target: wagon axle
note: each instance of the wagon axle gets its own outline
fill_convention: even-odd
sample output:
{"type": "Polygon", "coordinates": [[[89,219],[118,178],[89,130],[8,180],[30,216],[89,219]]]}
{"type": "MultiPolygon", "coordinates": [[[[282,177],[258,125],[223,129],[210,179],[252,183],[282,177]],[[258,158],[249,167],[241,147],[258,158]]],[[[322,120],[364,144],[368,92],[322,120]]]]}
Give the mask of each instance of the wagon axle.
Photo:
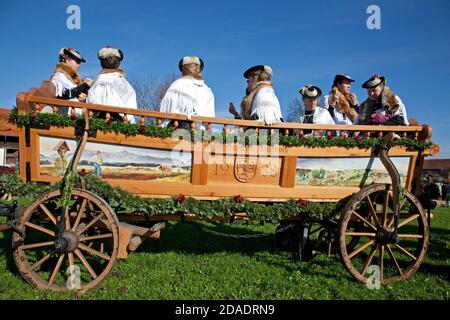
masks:
{"type": "Polygon", "coordinates": [[[381,245],[394,244],[398,243],[398,233],[396,229],[395,228],[391,228],[384,226],[379,226],[377,230],[375,240],[376,238],[376,243],[380,244],[381,245]]]}
{"type": "Polygon", "coordinates": [[[77,249],[79,242],[79,238],[77,234],[75,232],[71,231],[65,231],[61,239],[58,238],[55,240],[54,247],[57,253],[66,253],[73,252],[77,249]]]}

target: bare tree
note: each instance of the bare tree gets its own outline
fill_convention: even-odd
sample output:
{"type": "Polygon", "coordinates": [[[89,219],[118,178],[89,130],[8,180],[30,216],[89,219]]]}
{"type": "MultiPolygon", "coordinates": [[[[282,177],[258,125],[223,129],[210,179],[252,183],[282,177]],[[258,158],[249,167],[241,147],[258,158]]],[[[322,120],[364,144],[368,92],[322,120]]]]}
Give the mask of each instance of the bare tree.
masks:
{"type": "Polygon", "coordinates": [[[175,81],[177,77],[173,73],[166,76],[164,80],[159,81],[158,77],[150,73],[147,78],[141,79],[131,79],[130,83],[135,90],[136,94],[138,108],[146,110],[159,111],[160,103],[170,85],[175,81]]]}
{"type": "Polygon", "coordinates": [[[303,104],[299,98],[294,98],[296,99],[291,100],[288,105],[288,111],[287,116],[285,120],[287,122],[300,122],[300,118],[304,113],[304,108],[303,104]]]}

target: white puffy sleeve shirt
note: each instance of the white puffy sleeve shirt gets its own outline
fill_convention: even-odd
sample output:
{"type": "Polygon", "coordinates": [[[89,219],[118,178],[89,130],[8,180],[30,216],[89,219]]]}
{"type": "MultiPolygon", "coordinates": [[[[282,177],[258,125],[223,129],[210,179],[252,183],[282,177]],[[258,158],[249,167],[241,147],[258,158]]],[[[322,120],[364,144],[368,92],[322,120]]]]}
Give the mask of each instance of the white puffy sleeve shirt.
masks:
{"type": "MultiPolygon", "coordinates": [[[[117,72],[112,72],[98,75],[88,93],[87,102],[95,104],[100,104],[127,108],[137,109],[136,95],[135,91],[123,75],[117,72]]],[[[136,123],[134,116],[128,115],[129,123],[136,123]]],[[[122,112],[120,115],[123,116],[122,112]]]]}
{"type": "Polygon", "coordinates": [[[251,116],[255,115],[259,121],[263,121],[267,124],[272,124],[281,122],[282,116],[281,109],[279,101],[274,92],[273,88],[263,87],[257,93],[253,101],[252,110],[251,116]]]}
{"type": "Polygon", "coordinates": [[[174,81],[168,89],[161,102],[160,107],[160,112],[179,114],[185,115],[189,118],[192,116],[199,116],[214,117],[215,115],[214,96],[212,91],[203,80],[197,80],[191,77],[184,77],[174,81]]]}

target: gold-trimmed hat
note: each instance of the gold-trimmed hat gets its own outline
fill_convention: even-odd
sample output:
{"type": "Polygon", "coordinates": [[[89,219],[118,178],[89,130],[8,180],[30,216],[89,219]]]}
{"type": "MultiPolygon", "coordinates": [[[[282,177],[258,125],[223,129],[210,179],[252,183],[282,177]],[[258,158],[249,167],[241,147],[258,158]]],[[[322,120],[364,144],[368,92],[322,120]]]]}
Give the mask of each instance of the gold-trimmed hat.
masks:
{"type": "Polygon", "coordinates": [[[267,65],[257,65],[248,69],[244,72],[243,76],[248,79],[252,74],[253,73],[257,71],[264,71],[268,73],[271,78],[273,74],[273,71],[271,67],[267,65]]]}
{"type": "Polygon", "coordinates": [[[373,75],[371,78],[362,84],[362,88],[368,89],[373,88],[381,84],[385,84],[385,77],[378,75],[373,75]]]}
{"type": "Polygon", "coordinates": [[[60,49],[59,53],[59,57],[66,55],[68,56],[79,63],[86,62],[86,60],[81,56],[79,52],[73,49],[73,48],[64,47],[60,49]]]}
{"type": "Polygon", "coordinates": [[[305,97],[310,98],[316,98],[320,96],[321,96],[322,92],[321,89],[316,86],[310,85],[306,85],[299,89],[299,93],[305,98],[305,97]]]}

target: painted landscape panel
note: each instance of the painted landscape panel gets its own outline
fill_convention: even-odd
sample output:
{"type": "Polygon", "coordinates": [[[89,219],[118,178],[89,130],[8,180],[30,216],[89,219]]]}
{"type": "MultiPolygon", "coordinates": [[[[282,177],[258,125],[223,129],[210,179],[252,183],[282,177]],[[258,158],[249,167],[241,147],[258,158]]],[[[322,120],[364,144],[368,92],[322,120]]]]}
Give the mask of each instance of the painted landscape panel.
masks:
{"type": "MultiPolygon", "coordinates": [[[[93,172],[105,179],[121,179],[155,181],[176,181],[189,182],[191,174],[191,153],[186,152],[182,153],[163,150],[88,142],[86,145],[78,167],[78,171],[84,169],[88,172],[93,172]]],[[[76,148],[76,144],[75,140],[42,136],[40,138],[40,174],[44,176],[62,176],[73,155],[76,148]]]]}
{"type": "MultiPolygon", "coordinates": [[[[331,186],[354,187],[359,187],[374,183],[391,183],[390,176],[378,158],[367,158],[369,157],[359,158],[354,157],[352,158],[297,158],[296,185],[319,186],[331,186]]],[[[392,157],[391,159],[399,172],[402,186],[405,186],[410,158],[408,157],[392,157]]]]}

